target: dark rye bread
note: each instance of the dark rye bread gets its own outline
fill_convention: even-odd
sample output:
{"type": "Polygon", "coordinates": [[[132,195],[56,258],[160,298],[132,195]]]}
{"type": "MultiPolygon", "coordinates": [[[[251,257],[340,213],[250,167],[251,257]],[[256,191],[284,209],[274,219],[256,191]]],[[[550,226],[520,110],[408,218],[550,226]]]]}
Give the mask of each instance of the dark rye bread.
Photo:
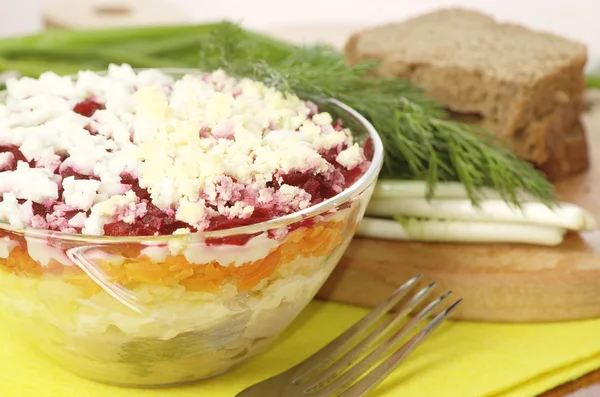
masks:
{"type": "Polygon", "coordinates": [[[404,21],[357,32],[350,37],[344,48],[349,64],[375,60],[381,63],[376,72],[379,76],[407,78],[424,89],[428,95],[442,103],[459,118],[473,116],[475,121],[504,139],[523,158],[540,166],[556,156],[557,140],[575,130],[585,85],[584,69],[587,59],[587,48],[582,44],[547,33],[532,31],[519,25],[496,22],[493,18],[475,11],[460,9],[444,9],[404,21]]]}

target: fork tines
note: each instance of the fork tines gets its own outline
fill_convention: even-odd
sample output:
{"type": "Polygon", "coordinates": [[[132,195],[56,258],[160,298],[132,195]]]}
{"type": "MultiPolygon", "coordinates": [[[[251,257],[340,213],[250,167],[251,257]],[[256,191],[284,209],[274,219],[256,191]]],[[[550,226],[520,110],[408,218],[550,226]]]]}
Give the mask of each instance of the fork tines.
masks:
{"type": "Polygon", "coordinates": [[[362,396],[381,382],[430,334],[455,310],[463,299],[458,299],[423,326],[419,328],[431,314],[452,292],[448,290],[411,317],[407,316],[430,295],[436,283],[432,282],[412,295],[406,302],[402,303],[390,317],[384,316],[399,304],[417,284],[422,275],[417,275],[393,292],[391,296],[337,338],[306,360],[293,368],[293,383],[302,387],[305,394],[321,397],[337,396],[350,397],[362,396]],[[400,342],[409,336],[408,340],[399,346],[400,342]]]}

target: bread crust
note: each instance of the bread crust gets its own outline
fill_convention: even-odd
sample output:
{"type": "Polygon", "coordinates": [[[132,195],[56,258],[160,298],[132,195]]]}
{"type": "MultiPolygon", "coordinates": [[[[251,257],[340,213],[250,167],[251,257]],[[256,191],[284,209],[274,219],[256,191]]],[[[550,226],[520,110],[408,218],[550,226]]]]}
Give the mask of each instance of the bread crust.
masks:
{"type": "Polygon", "coordinates": [[[582,123],[578,121],[574,128],[570,132],[555,140],[550,140],[548,143],[550,156],[547,161],[542,164],[538,165],[538,168],[545,173],[549,180],[553,181],[557,181],[585,171],[590,168],[590,162],[589,149],[587,137],[582,123]]]}

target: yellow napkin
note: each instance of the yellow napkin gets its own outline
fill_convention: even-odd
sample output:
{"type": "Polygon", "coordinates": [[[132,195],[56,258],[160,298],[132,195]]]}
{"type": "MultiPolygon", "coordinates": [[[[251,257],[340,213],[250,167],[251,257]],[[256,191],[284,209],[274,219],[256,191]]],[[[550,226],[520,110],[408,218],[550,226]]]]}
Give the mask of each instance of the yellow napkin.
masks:
{"type": "MultiPolygon", "coordinates": [[[[372,397],[531,397],[575,378],[600,366],[600,319],[578,322],[544,325],[502,325],[467,323],[446,323],[394,373],[372,393],[372,397]]],[[[183,387],[167,389],[125,389],[98,384],[74,376],[33,353],[14,335],[0,328],[0,397],[232,397],[245,387],[277,373],[303,359],[335,337],[363,315],[365,310],[342,305],[314,301],[301,315],[289,330],[266,352],[231,373],[203,382],[183,387]]]]}

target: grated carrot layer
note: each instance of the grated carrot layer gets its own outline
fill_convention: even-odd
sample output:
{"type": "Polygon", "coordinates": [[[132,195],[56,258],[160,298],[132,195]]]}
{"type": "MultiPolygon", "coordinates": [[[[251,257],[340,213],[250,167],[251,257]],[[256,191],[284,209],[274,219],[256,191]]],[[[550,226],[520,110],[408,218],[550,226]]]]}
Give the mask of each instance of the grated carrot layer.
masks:
{"type": "MultiPolygon", "coordinates": [[[[284,242],[262,259],[239,266],[222,266],[214,261],[204,264],[189,263],[183,255],[170,255],[162,262],[156,262],[146,255],[139,255],[139,250],[135,247],[119,247],[118,253],[122,254],[126,251],[138,253],[117,264],[105,261],[94,260],[94,263],[108,281],[132,288],[139,284],[161,284],[167,286],[181,285],[190,291],[214,292],[227,283],[231,283],[241,290],[250,290],[262,280],[273,274],[277,268],[301,256],[305,257],[314,256],[319,257],[327,255],[341,242],[347,221],[331,221],[321,223],[308,228],[296,229],[287,236],[284,242]]],[[[19,275],[30,277],[42,277],[49,274],[60,275],[65,282],[81,287],[89,295],[100,292],[101,287],[85,274],[79,266],[65,266],[53,259],[45,268],[30,257],[22,241],[19,241],[20,245],[13,249],[8,258],[0,260],[0,267],[19,275]]]]}

